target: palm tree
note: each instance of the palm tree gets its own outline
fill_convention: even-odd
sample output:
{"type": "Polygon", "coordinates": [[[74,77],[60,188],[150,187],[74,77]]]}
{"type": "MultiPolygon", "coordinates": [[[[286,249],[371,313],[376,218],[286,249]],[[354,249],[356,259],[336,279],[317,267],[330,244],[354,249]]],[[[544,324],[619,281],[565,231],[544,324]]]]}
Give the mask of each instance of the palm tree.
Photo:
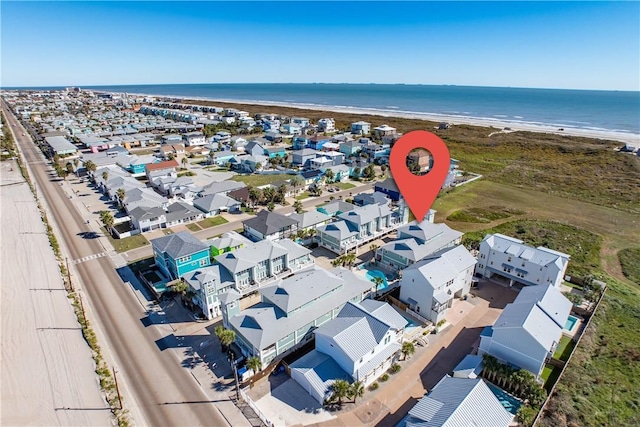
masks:
{"type": "Polygon", "coordinates": [[[105,170],[102,174],[102,177],[106,184],[107,179],[108,181],[109,173],[106,171],[105,170]]]}
{"type": "Polygon", "coordinates": [[[364,386],[361,381],[357,381],[352,384],[351,384],[349,392],[349,397],[353,399],[353,403],[355,404],[358,397],[362,397],[364,394],[364,386]]]}
{"type": "Polygon", "coordinates": [[[73,160],[73,166],[74,164],[76,174],[78,173],[78,169],[79,165],[80,162],[78,158],[77,158],[73,160]]]}
{"type": "Polygon", "coordinates": [[[119,188],[116,192],[116,195],[119,201],[121,207],[123,205],[123,201],[125,196],[125,191],[123,188],[119,188]]]}
{"type": "Polygon", "coordinates": [[[72,163],[71,162],[67,162],[66,167],[66,171],[64,178],[66,181],[66,177],[69,173],[70,174],[74,173],[74,167],[72,163]]]}
{"type": "Polygon", "coordinates": [[[350,391],[351,387],[347,381],[343,379],[337,379],[332,385],[331,383],[330,389],[332,393],[329,401],[333,402],[337,400],[339,406],[342,406],[342,399],[349,396],[350,391]]]}
{"type": "Polygon", "coordinates": [[[301,214],[303,210],[303,206],[300,200],[296,200],[293,205],[293,207],[295,211],[297,214],[301,214]]]}
{"type": "Polygon", "coordinates": [[[415,353],[415,347],[413,343],[408,341],[404,341],[402,345],[401,352],[403,355],[403,360],[406,360],[407,356],[409,356],[415,353]]]}
{"type": "Polygon", "coordinates": [[[348,253],[344,255],[344,260],[346,265],[351,269],[356,260],[356,256],[355,253],[348,253]]]}
{"type": "Polygon", "coordinates": [[[255,375],[258,372],[262,369],[262,364],[261,360],[257,357],[255,356],[251,356],[253,357],[248,358],[246,363],[246,367],[254,372],[255,375]]]}
{"type": "Polygon", "coordinates": [[[269,202],[267,205],[267,209],[269,212],[273,212],[275,208],[275,204],[273,202],[269,202]]]}
{"type": "Polygon", "coordinates": [[[227,350],[231,344],[235,341],[236,336],[235,331],[227,329],[222,326],[219,326],[214,329],[214,333],[220,341],[223,351],[227,350]]]}
{"type": "Polygon", "coordinates": [[[378,290],[383,284],[384,286],[384,281],[382,277],[376,276],[375,275],[372,279],[372,281],[375,285],[375,295],[377,298],[378,294],[378,290]]]}
{"type": "Polygon", "coordinates": [[[488,380],[492,382],[495,377],[498,365],[497,359],[493,356],[489,354],[485,353],[483,356],[483,371],[484,377],[488,380]]]}
{"type": "Polygon", "coordinates": [[[109,231],[114,224],[114,220],[113,216],[109,211],[103,210],[100,214],[100,218],[103,223],[107,229],[109,231]]]}
{"type": "Polygon", "coordinates": [[[182,157],[181,162],[182,166],[185,168],[188,163],[188,159],[186,157],[182,157]]]}
{"type": "Polygon", "coordinates": [[[369,248],[371,252],[375,253],[375,252],[379,247],[379,245],[375,244],[371,244],[369,248]]]}
{"type": "Polygon", "coordinates": [[[292,180],[290,182],[294,190],[294,194],[297,194],[298,190],[298,187],[300,187],[305,184],[301,176],[297,175],[290,179],[292,180]]]}
{"type": "Polygon", "coordinates": [[[250,203],[254,206],[261,200],[262,196],[262,191],[259,189],[254,187],[250,187],[249,190],[249,195],[248,195],[250,203]]]}
{"type": "Polygon", "coordinates": [[[85,167],[87,170],[88,171],[92,173],[96,171],[97,167],[97,166],[93,161],[89,160],[90,161],[85,162],[85,167]]]}
{"type": "Polygon", "coordinates": [[[333,183],[335,178],[335,175],[333,171],[334,170],[328,169],[325,172],[325,177],[327,182],[329,183],[333,183]]]}
{"type": "Polygon", "coordinates": [[[307,234],[309,238],[312,238],[317,234],[317,230],[314,228],[312,228],[307,231],[307,234]]]}

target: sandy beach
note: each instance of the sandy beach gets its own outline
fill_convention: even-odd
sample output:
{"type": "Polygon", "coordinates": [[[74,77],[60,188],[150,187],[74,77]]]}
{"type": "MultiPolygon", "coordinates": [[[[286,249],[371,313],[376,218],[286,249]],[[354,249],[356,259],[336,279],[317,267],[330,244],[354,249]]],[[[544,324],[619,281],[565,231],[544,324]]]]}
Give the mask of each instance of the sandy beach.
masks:
{"type": "MultiPolygon", "coordinates": [[[[229,103],[245,105],[251,105],[284,107],[308,110],[380,116],[424,120],[438,123],[445,122],[455,125],[470,125],[484,127],[492,127],[500,130],[508,127],[513,131],[524,131],[600,139],[620,142],[640,149],[640,135],[624,132],[579,128],[562,125],[557,126],[538,123],[532,123],[510,120],[425,113],[409,112],[398,110],[390,110],[349,107],[341,107],[326,105],[291,103],[286,102],[221,99],[161,95],[153,94],[136,94],[144,96],[159,98],[167,98],[184,100],[229,103]]],[[[376,126],[383,123],[375,123],[376,126]]]]}

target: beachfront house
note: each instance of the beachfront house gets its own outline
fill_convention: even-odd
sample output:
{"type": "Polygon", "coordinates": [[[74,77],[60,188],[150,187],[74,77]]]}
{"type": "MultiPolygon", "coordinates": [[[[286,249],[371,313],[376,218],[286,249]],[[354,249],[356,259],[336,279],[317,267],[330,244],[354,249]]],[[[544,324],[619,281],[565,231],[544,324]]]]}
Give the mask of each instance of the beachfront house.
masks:
{"type": "Polygon", "coordinates": [[[240,312],[237,294],[225,295],[226,304],[222,307],[225,326],[236,332],[236,342],[245,357],[257,356],[265,367],[311,339],[315,328],[319,327],[337,316],[344,305],[348,302],[360,302],[371,294],[372,283],[344,268],[335,268],[329,271],[315,266],[312,269],[300,272],[259,290],[261,302],[240,312]]]}
{"type": "Polygon", "coordinates": [[[154,255],[154,261],[164,275],[172,280],[176,279],[187,273],[210,265],[209,250],[209,246],[203,243],[188,232],[184,231],[150,240],[154,255]]]}
{"type": "Polygon", "coordinates": [[[562,332],[568,320],[573,304],[551,283],[545,285],[524,287],[517,296],[513,303],[507,305],[493,326],[486,327],[481,333],[478,354],[489,354],[504,362],[526,370],[539,377],[546,363],[552,356],[562,336],[562,332]]]}
{"type": "Polygon", "coordinates": [[[469,293],[476,260],[464,247],[460,245],[425,259],[404,269],[400,285],[400,300],[407,304],[411,310],[432,323],[436,324],[445,318],[447,309],[452,307],[454,299],[463,297],[469,293]]]}
{"type": "MultiPolygon", "coordinates": [[[[318,228],[316,240],[319,244],[337,254],[341,254],[393,231],[406,222],[406,216],[397,211],[392,211],[387,205],[374,204],[363,206],[355,206],[350,210],[337,215],[337,221],[318,228]]],[[[330,214],[326,211],[322,213],[330,214]]]]}
{"type": "Polygon", "coordinates": [[[352,123],[351,126],[351,132],[352,134],[361,135],[367,135],[370,133],[371,127],[370,123],[362,121],[357,121],[359,122],[352,123]]]}
{"type": "Polygon", "coordinates": [[[476,273],[483,277],[490,278],[508,283],[510,287],[516,284],[523,286],[530,286],[551,284],[555,287],[560,287],[564,279],[570,255],[542,247],[534,248],[524,244],[522,240],[496,233],[487,235],[480,244],[476,273]]]}
{"type": "Polygon", "coordinates": [[[414,221],[398,229],[397,236],[395,240],[383,245],[376,250],[375,257],[375,261],[388,268],[399,270],[403,269],[435,253],[445,249],[452,248],[460,244],[463,233],[457,231],[452,229],[443,223],[435,224],[425,220],[420,223],[414,221]]]}

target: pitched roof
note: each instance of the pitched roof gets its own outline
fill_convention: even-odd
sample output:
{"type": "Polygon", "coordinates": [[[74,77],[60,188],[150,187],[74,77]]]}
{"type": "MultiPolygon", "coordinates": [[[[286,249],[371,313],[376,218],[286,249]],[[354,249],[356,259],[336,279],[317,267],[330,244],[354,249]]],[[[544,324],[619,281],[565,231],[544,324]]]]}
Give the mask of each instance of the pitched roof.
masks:
{"type": "Polygon", "coordinates": [[[168,222],[172,222],[178,220],[188,218],[195,216],[202,215],[201,211],[186,203],[182,202],[176,202],[171,204],[167,208],[167,213],[166,217],[168,222]]]}
{"type": "Polygon", "coordinates": [[[213,182],[203,187],[203,193],[206,194],[225,193],[246,187],[245,183],[229,180],[225,181],[213,182]]]}
{"type": "Polygon", "coordinates": [[[153,171],[165,169],[170,168],[176,168],[179,166],[177,161],[174,159],[172,160],[164,161],[152,164],[147,164],[145,167],[146,171],[153,171]]]}
{"type": "Polygon", "coordinates": [[[486,243],[490,246],[492,250],[505,253],[514,256],[541,266],[546,266],[552,264],[556,264],[561,269],[568,262],[570,255],[549,249],[541,246],[534,248],[524,244],[522,240],[496,233],[487,235],[484,239],[482,243],[486,243]]]}
{"type": "Polygon", "coordinates": [[[346,221],[341,220],[318,227],[318,231],[323,233],[336,239],[339,241],[341,241],[358,234],[357,229],[350,223],[346,221]]]}
{"type": "Polygon", "coordinates": [[[297,221],[300,228],[305,228],[317,225],[325,222],[331,220],[331,217],[323,213],[314,210],[312,211],[308,211],[301,214],[293,213],[288,216],[297,221]]]}
{"type": "Polygon", "coordinates": [[[184,276],[185,281],[196,291],[201,289],[208,283],[213,284],[216,291],[215,294],[220,289],[234,285],[233,277],[223,268],[219,265],[211,265],[191,272],[184,276]]]}
{"type": "Polygon", "coordinates": [[[454,427],[463,426],[492,427],[508,427],[514,417],[506,410],[482,379],[453,378],[445,375],[440,382],[411,409],[406,423],[407,427],[419,426],[424,427],[454,427]]]}
{"type": "Polygon", "coordinates": [[[381,343],[383,339],[391,327],[387,324],[368,312],[363,308],[349,301],[342,309],[336,318],[317,328],[314,332],[316,336],[321,335],[331,339],[337,345],[339,350],[353,362],[357,361],[381,343]]]}
{"type": "Polygon", "coordinates": [[[381,182],[376,182],[374,186],[374,188],[382,188],[391,191],[399,192],[398,186],[397,185],[393,179],[394,178],[387,178],[387,179],[381,182]]]}
{"type": "MultiPolygon", "coordinates": [[[[249,343],[259,349],[263,349],[318,318],[329,311],[364,293],[372,287],[371,282],[356,275],[349,270],[339,267],[328,271],[315,266],[312,269],[297,273],[290,278],[282,280],[270,288],[283,288],[293,299],[291,306],[301,306],[305,304],[301,300],[306,299],[310,304],[301,310],[290,316],[284,316],[282,310],[275,304],[266,302],[257,304],[241,312],[229,320],[234,329],[249,343]],[[309,295],[318,295],[318,289],[312,293],[308,292],[308,287],[304,286],[307,281],[313,285],[325,288],[327,292],[323,298],[314,301],[309,295]],[[285,281],[297,281],[298,286],[289,286],[285,281]],[[311,276],[306,279],[298,280],[302,276],[311,276]]],[[[267,288],[263,288],[259,291],[262,295],[267,288]]],[[[276,289],[271,289],[269,294],[274,294],[276,289]]]]}
{"type": "Polygon", "coordinates": [[[250,240],[235,231],[224,233],[220,236],[216,238],[208,240],[209,245],[216,248],[220,248],[235,247],[241,245],[247,245],[254,244],[250,240]]]}
{"type": "Polygon", "coordinates": [[[204,250],[208,250],[210,247],[203,243],[188,232],[183,231],[177,233],[157,238],[150,241],[154,250],[165,253],[174,259],[175,259],[196,253],[204,250]]]}
{"type": "Polygon", "coordinates": [[[445,250],[433,256],[411,265],[405,271],[418,270],[427,283],[432,286],[439,285],[455,278],[461,272],[477,263],[477,260],[468,252],[464,246],[460,245],[454,248],[445,250]]]}
{"type": "Polygon", "coordinates": [[[566,322],[572,308],[572,304],[560,291],[551,284],[544,285],[528,286],[523,288],[515,299],[514,303],[536,303],[559,327],[564,328],[566,322]]]}
{"type": "Polygon", "coordinates": [[[264,235],[268,235],[276,233],[283,229],[297,224],[296,220],[275,212],[271,212],[263,209],[254,217],[243,221],[243,224],[255,230],[264,235]]]}
{"type": "Polygon", "coordinates": [[[334,381],[340,378],[351,382],[351,377],[342,369],[332,357],[316,350],[313,350],[294,362],[289,366],[292,371],[297,371],[303,375],[309,384],[317,394],[326,398],[330,395],[330,388],[334,381]]]}
{"type": "Polygon", "coordinates": [[[387,205],[373,204],[375,205],[356,206],[353,210],[339,214],[338,217],[342,219],[355,224],[362,225],[371,222],[377,218],[381,218],[385,216],[391,215],[392,212],[387,205]]]}
{"type": "Polygon", "coordinates": [[[153,218],[156,218],[165,215],[164,210],[159,207],[140,207],[140,206],[133,209],[129,212],[129,215],[137,219],[138,222],[153,218]]]}
{"type": "Polygon", "coordinates": [[[238,201],[225,195],[221,193],[215,193],[213,194],[209,194],[199,198],[194,199],[193,202],[194,206],[200,209],[205,212],[209,212],[217,210],[222,208],[234,206],[238,205],[240,203],[238,201]]]}

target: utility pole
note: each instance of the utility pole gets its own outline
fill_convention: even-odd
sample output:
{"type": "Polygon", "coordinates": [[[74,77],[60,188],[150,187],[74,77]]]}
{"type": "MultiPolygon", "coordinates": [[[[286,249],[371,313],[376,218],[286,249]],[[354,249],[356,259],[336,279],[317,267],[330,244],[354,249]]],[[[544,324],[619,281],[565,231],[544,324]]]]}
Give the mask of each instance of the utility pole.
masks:
{"type": "Polygon", "coordinates": [[[115,367],[112,368],[114,379],[115,385],[117,393],[118,400],[119,402],[119,407],[121,411],[123,408],[121,397],[117,380],[116,371],[115,367]]]}
{"type": "Polygon", "coordinates": [[[231,362],[234,374],[236,394],[236,399],[239,400],[239,382],[238,378],[237,367],[235,357],[233,351],[231,351],[230,356],[230,362],[231,362]]]}

